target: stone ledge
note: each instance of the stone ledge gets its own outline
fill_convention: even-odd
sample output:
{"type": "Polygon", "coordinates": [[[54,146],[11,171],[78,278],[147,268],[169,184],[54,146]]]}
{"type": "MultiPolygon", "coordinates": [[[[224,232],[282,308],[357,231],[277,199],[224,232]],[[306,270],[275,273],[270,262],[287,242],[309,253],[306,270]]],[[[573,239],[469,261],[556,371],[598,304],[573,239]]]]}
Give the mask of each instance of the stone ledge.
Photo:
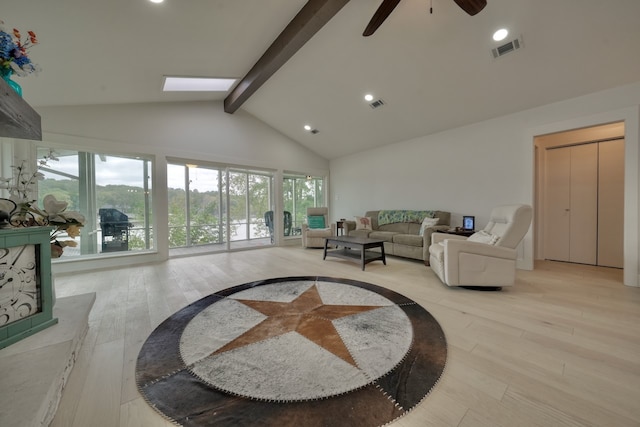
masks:
{"type": "Polygon", "coordinates": [[[88,329],[88,317],[96,297],[95,293],[59,298],[53,310],[53,316],[58,318],[59,323],[6,348],[0,350],[0,374],[2,378],[2,387],[0,387],[0,425],[4,427],[13,427],[49,425],[53,419],[62,395],[63,388],[74,365],[78,353],[88,329]]]}

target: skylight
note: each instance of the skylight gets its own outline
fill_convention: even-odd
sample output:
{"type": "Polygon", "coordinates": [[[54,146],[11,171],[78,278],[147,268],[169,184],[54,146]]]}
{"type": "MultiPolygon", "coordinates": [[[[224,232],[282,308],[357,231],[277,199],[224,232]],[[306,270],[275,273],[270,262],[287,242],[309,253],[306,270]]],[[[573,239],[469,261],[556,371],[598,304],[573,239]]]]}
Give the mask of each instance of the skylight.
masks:
{"type": "Polygon", "coordinates": [[[226,78],[187,77],[180,77],[164,76],[163,92],[176,91],[212,91],[225,92],[229,90],[236,81],[236,79],[226,78]]]}

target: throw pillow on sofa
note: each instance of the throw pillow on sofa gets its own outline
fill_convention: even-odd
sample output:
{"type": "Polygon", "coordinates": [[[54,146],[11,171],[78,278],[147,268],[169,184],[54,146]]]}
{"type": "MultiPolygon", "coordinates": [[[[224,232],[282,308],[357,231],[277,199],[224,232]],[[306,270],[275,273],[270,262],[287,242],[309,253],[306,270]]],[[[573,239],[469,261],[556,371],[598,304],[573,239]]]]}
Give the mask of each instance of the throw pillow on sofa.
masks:
{"type": "Polygon", "coordinates": [[[423,236],[426,229],[429,227],[437,225],[439,218],[435,218],[425,217],[422,222],[421,227],[419,231],[419,235],[423,236]]]}
{"type": "Polygon", "coordinates": [[[478,232],[477,232],[470,236],[467,240],[468,241],[483,243],[491,245],[497,244],[500,238],[499,236],[491,234],[483,230],[478,232]]]}
{"type": "Polygon", "coordinates": [[[310,215],[307,219],[308,225],[310,229],[321,229],[326,228],[325,219],[324,215],[310,215]]]}
{"type": "Polygon", "coordinates": [[[365,217],[355,216],[356,230],[372,230],[371,218],[369,217],[365,217]]]}

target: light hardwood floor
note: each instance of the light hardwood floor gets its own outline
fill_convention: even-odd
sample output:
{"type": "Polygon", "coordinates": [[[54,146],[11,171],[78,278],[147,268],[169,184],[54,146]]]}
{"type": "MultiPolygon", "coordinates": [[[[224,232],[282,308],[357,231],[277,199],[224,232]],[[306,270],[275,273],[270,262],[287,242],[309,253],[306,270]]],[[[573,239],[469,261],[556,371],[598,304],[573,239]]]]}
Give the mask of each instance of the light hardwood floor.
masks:
{"type": "Polygon", "coordinates": [[[448,341],[448,359],[444,374],[430,395],[409,414],[392,424],[401,427],[428,426],[490,427],[537,426],[640,426],[640,288],[624,287],[621,270],[550,262],[538,262],[534,271],[518,271],[516,286],[497,292],[481,292],[445,287],[430,269],[419,262],[389,257],[386,266],[379,262],[369,263],[363,273],[357,264],[337,259],[322,260],[322,250],[285,247],[171,259],[165,263],[55,277],[57,297],[96,291],[97,300],[90,316],[90,329],[67,386],[52,427],[172,426],[146,404],[137,391],[134,370],[138,352],[150,332],[168,316],[190,303],[218,290],[263,278],[308,275],[322,275],[360,280],[387,287],[411,298],[425,307],[442,325],[448,341]]]}

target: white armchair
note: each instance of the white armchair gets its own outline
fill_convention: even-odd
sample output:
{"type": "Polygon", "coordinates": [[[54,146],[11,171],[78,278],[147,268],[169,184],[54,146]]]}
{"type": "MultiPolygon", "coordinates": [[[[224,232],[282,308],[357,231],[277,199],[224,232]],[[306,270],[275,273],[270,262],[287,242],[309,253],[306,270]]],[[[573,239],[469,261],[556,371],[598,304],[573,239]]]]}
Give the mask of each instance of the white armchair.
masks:
{"type": "Polygon", "coordinates": [[[489,222],[483,230],[467,238],[466,237],[441,233],[432,233],[432,243],[429,248],[429,257],[431,268],[446,285],[451,286],[485,287],[498,288],[513,285],[515,280],[516,261],[517,253],[516,248],[527,232],[530,226],[532,217],[532,207],[527,205],[508,205],[496,207],[492,210],[489,222]]]}
{"type": "Polygon", "coordinates": [[[336,229],[335,228],[335,224],[329,224],[328,207],[315,207],[313,208],[307,208],[307,222],[302,224],[301,228],[302,242],[302,246],[306,248],[324,248],[325,244],[325,238],[335,236],[336,229]],[[313,217],[320,217],[320,216],[324,217],[324,227],[318,228],[314,228],[310,227],[309,221],[318,218],[310,218],[313,217]]]}

